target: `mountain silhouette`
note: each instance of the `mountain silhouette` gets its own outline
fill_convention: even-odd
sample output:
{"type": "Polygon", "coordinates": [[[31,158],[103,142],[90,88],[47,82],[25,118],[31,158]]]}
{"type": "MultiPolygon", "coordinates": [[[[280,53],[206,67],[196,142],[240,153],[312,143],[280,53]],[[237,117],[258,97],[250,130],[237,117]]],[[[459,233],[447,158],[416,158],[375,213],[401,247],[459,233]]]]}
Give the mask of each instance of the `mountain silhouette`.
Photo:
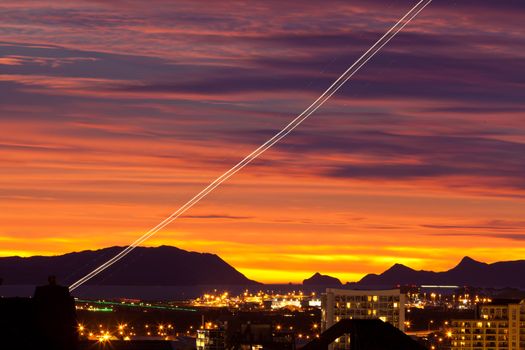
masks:
{"type": "MultiPolygon", "coordinates": [[[[91,280],[86,284],[101,285],[157,285],[161,286],[176,285],[250,285],[259,283],[247,278],[215,254],[191,252],[169,246],[138,247],[127,256],[91,280]]],[[[0,258],[0,276],[3,280],[4,284],[19,285],[29,284],[33,285],[40,284],[47,280],[48,275],[53,274],[61,284],[71,284],[125,248],[115,246],[94,251],[90,250],[70,253],[58,256],[8,257],[0,258]]]]}
{"type": "Polygon", "coordinates": [[[362,286],[389,286],[414,284],[419,285],[423,284],[436,285],[450,285],[488,287],[506,287],[525,288],[525,280],[519,277],[525,275],[525,260],[497,262],[490,264],[477,261],[469,257],[464,257],[457,265],[448,271],[438,272],[419,270],[419,272],[401,264],[396,264],[381,274],[368,274],[355,284],[362,286]]]}
{"type": "Polygon", "coordinates": [[[307,279],[303,280],[303,285],[326,286],[341,286],[342,284],[340,280],[334,277],[329,276],[327,275],[323,275],[318,272],[317,271],[314,275],[307,279]]]}

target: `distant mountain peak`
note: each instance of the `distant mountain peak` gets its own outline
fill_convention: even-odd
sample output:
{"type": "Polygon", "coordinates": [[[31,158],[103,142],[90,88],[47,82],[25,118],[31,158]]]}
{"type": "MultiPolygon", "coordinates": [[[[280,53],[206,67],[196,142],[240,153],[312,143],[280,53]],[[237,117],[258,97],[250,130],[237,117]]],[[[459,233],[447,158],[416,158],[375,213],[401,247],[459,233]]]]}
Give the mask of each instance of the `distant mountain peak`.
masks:
{"type": "Polygon", "coordinates": [[[398,263],[396,263],[387,270],[384,272],[410,272],[414,271],[413,269],[402,264],[398,263]]]}
{"type": "Polygon", "coordinates": [[[438,285],[450,285],[484,287],[495,287],[499,288],[504,287],[525,288],[525,283],[523,279],[516,278],[516,276],[525,275],[525,260],[509,261],[504,261],[490,264],[478,261],[466,255],[455,267],[449,270],[439,272],[419,270],[419,271],[414,270],[401,264],[396,264],[381,274],[369,274],[362,278],[357,284],[363,286],[378,286],[391,287],[401,285],[421,285],[425,284],[438,285]]]}
{"type": "MultiPolygon", "coordinates": [[[[260,283],[249,279],[215,254],[193,252],[170,246],[163,245],[158,247],[138,247],[119,263],[112,266],[98,276],[89,281],[89,284],[100,285],[148,285],[165,286],[224,285],[255,285],[260,283]],[[169,273],[166,273],[166,267],[169,267],[169,273]]],[[[124,248],[115,246],[96,250],[88,250],[55,256],[40,256],[24,258],[0,258],[0,276],[6,284],[29,285],[43,283],[49,274],[54,274],[64,284],[70,283],[86,274],[124,248]]]]}
{"type": "Polygon", "coordinates": [[[460,262],[460,264],[467,263],[480,263],[480,262],[468,256],[464,256],[460,262]]]}
{"type": "Polygon", "coordinates": [[[475,260],[468,256],[466,256],[462,258],[462,259],[454,269],[463,268],[475,268],[485,266],[488,264],[475,260]]]}
{"type": "Polygon", "coordinates": [[[324,275],[318,272],[317,271],[314,275],[307,279],[303,280],[303,285],[317,285],[334,286],[338,286],[342,285],[341,281],[338,279],[334,277],[328,275],[324,275]]]}

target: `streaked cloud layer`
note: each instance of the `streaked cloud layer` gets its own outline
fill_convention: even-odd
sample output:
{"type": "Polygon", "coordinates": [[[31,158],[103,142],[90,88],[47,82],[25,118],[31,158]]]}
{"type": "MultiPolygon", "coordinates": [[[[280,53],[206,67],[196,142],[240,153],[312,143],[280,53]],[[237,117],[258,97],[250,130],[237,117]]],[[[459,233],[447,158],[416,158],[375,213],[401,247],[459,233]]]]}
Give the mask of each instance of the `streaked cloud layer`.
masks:
{"type": "MultiPolygon", "coordinates": [[[[77,1],[5,1],[0,4],[0,223],[0,255],[54,254],[127,243],[164,218],[197,191],[261,143],[305,107],[415,2],[406,0],[291,2],[77,1]]],[[[147,244],[171,244],[187,249],[217,253],[251,278],[269,282],[297,282],[318,270],[351,281],[368,272],[379,272],[398,261],[413,267],[438,270],[451,267],[463,254],[487,261],[523,259],[525,232],[525,38],[522,24],[525,8],[521,1],[444,1],[434,2],[307,123],[147,244]]]]}

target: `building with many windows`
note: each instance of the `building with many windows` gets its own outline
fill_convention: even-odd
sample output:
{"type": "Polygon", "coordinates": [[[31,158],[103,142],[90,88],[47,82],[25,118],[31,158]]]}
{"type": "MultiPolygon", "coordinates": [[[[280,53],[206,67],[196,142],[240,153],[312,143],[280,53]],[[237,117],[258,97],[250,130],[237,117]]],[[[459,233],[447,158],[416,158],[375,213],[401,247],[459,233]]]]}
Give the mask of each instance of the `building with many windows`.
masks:
{"type": "MultiPolygon", "coordinates": [[[[389,290],[353,290],[335,289],[329,288],[323,296],[322,303],[322,327],[324,331],[342,319],[379,319],[385,322],[389,322],[397,328],[404,331],[405,319],[405,295],[401,293],[399,289],[389,290]]],[[[337,339],[333,345],[332,349],[349,349],[350,345],[350,339],[347,335],[337,339]]]]}
{"type": "Polygon", "coordinates": [[[220,329],[202,329],[197,331],[196,346],[196,350],[224,350],[225,348],[226,335],[224,330],[220,329]]]}
{"type": "Polygon", "coordinates": [[[484,304],[479,307],[479,318],[468,320],[453,320],[451,324],[452,328],[452,335],[451,350],[516,350],[525,349],[525,301],[496,300],[488,304],[484,304]]]}

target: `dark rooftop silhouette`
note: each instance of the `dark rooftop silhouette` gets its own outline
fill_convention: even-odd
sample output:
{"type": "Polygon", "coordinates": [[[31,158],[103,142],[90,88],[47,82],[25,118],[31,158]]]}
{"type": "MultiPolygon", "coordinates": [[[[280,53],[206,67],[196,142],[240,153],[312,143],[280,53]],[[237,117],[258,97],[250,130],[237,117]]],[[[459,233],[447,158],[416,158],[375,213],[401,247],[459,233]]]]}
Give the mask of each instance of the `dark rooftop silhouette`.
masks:
{"type": "Polygon", "coordinates": [[[426,348],[418,343],[401,331],[390,324],[377,319],[343,319],[322,333],[319,338],[312,341],[300,349],[305,350],[327,350],[329,344],[333,343],[335,340],[345,334],[350,334],[350,350],[426,350],[426,348]]]}
{"type": "Polygon", "coordinates": [[[48,285],[37,287],[33,298],[0,298],[0,339],[7,349],[14,349],[73,350],[77,349],[78,343],[77,325],[74,300],[70,294],[68,288],[57,284],[55,276],[50,276],[48,285]]]}

